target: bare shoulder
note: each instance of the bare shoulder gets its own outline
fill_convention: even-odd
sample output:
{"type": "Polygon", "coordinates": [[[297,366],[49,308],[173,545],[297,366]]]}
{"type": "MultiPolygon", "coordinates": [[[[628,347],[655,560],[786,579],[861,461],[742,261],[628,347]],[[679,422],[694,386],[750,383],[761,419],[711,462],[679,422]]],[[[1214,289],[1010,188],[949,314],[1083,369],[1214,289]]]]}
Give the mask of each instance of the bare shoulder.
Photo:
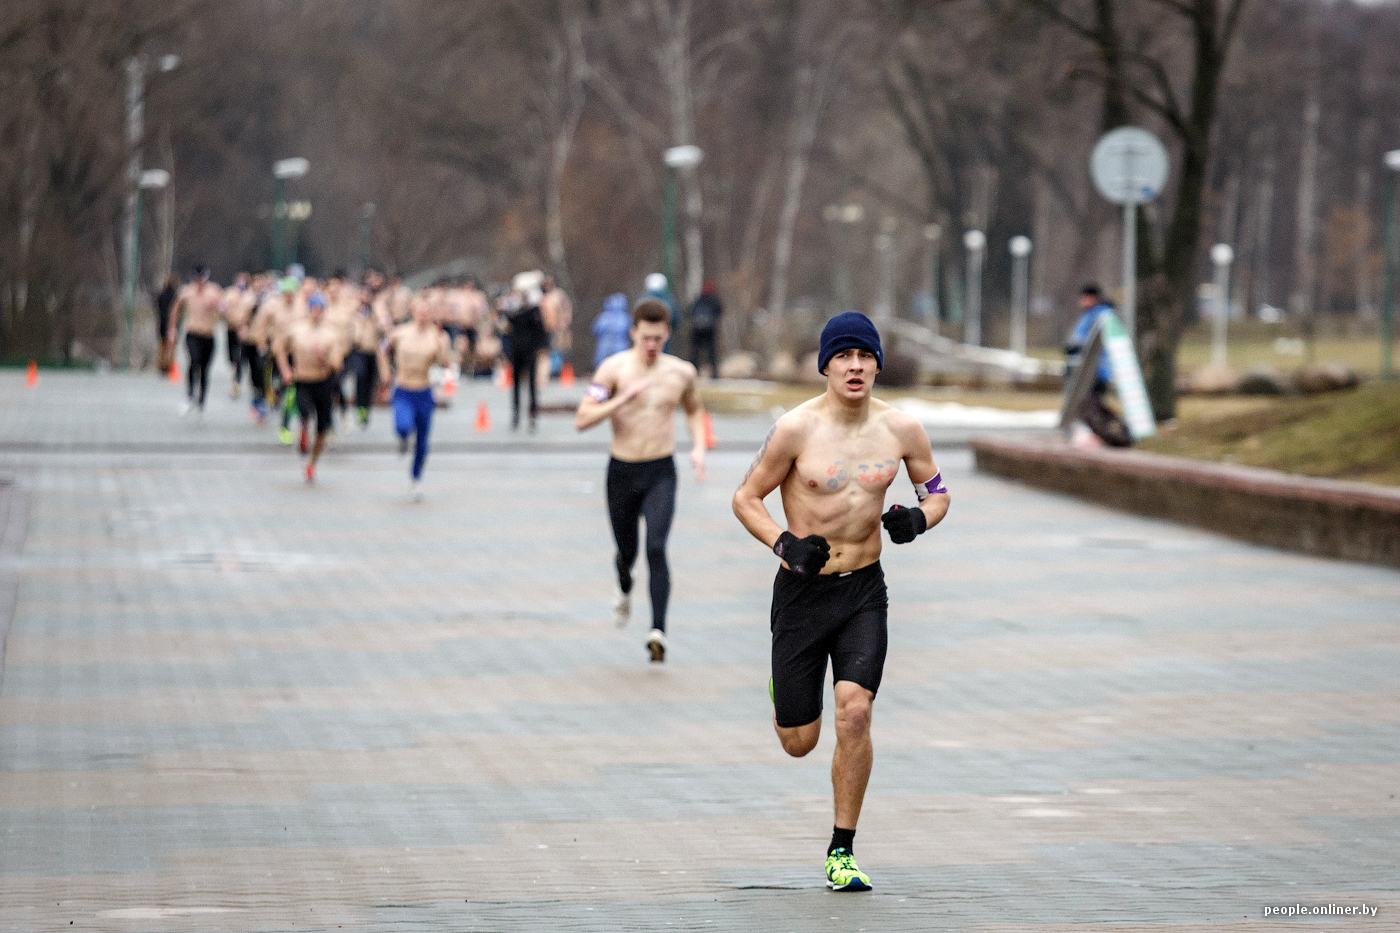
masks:
{"type": "Polygon", "coordinates": [[[872,399],[872,413],[901,443],[906,450],[921,450],[926,451],[929,446],[929,441],[926,430],[918,419],[882,401],[872,399]]]}
{"type": "Polygon", "coordinates": [[[872,398],[870,412],[873,420],[877,420],[893,432],[899,434],[922,429],[922,425],[917,419],[882,400],[872,398]]]}
{"type": "Polygon", "coordinates": [[[599,365],[593,374],[592,381],[602,385],[614,385],[619,378],[627,355],[631,351],[621,351],[605,358],[599,365]]]}
{"type": "Polygon", "coordinates": [[[801,404],[779,417],[774,426],[775,438],[780,435],[785,442],[800,444],[806,439],[822,419],[821,396],[801,404]]]}
{"type": "Polygon", "coordinates": [[[698,377],[698,370],[693,364],[679,357],[669,354],[663,354],[662,358],[667,366],[668,373],[674,373],[688,383],[694,382],[698,377]]]}

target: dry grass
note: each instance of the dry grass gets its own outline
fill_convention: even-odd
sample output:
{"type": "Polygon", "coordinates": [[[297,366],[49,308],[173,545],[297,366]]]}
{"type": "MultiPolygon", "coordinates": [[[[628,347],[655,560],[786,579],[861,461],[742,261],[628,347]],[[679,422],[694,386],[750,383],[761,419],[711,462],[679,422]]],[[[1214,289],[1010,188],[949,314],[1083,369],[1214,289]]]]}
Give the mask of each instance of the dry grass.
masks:
{"type": "Polygon", "coordinates": [[[1306,398],[1231,399],[1241,405],[1231,412],[1226,406],[1186,404],[1226,400],[1183,400],[1178,421],[1142,445],[1145,450],[1200,459],[1264,467],[1305,475],[1400,485],[1400,383],[1371,383],[1356,390],[1306,398]]]}

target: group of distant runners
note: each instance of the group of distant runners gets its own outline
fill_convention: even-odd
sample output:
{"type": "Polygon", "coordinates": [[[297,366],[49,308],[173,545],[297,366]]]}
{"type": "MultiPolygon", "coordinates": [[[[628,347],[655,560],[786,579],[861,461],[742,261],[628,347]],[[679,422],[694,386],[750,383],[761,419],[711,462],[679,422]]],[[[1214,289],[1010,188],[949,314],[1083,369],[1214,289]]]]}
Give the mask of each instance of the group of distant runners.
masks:
{"type": "MultiPolygon", "coordinates": [[[[733,512],[746,529],[780,559],[770,610],[772,722],[784,752],[798,758],[810,753],[820,738],[827,659],[833,670],[836,743],[832,766],[835,819],[825,865],[828,888],[845,891],[870,890],[871,882],[854,861],[854,835],[873,761],[870,724],[887,650],[888,594],[880,561],[883,529],[895,544],[907,544],[943,519],[951,502],[921,423],[871,396],[884,359],[879,332],[865,315],[848,311],[829,320],[821,335],[817,366],[826,379],[826,391],[778,418],[733,496],[733,512]],[[884,508],[885,497],[902,464],[915,488],[916,504],[884,508]],[[774,521],[763,500],[780,490],[787,528],[774,521]]],[[[415,293],[372,273],[360,287],[334,276],[324,284],[294,277],[242,276],[227,291],[211,283],[206,269],[174,299],[161,331],[172,343],[183,318],[189,359],[186,411],[201,411],[205,402],[216,327],[222,318],[228,327],[235,396],[245,368],[253,386],[252,416],[267,419],[269,399],[282,406],[282,439],[290,444],[289,413],[300,412],[308,482],[328,436],[344,373],[354,375],[357,419],[367,426],[377,378],[392,379],[395,424],[402,450],[416,437],[412,474],[417,494],[434,405],[428,371],[434,366],[469,366],[488,303],[480,289],[467,282],[457,295],[415,293]],[[315,438],[308,451],[306,424],[315,421],[315,438]],[[454,317],[462,307],[474,308],[478,316],[454,317]]],[[[609,420],[613,434],[606,474],[607,509],[614,537],[616,585],[612,616],[620,627],[629,623],[640,524],[644,519],[652,622],[645,646],[653,663],[666,660],[670,574],[666,551],[677,494],[675,413],[682,409],[691,439],[690,463],[698,482],[707,477],[703,419],[696,366],[663,351],[672,333],[673,308],[659,295],[649,295],[631,306],[627,345],[600,360],[575,414],[579,431],[609,420]]],[[[543,308],[553,283],[518,280],[513,303],[539,312],[519,333],[526,338],[508,354],[516,366],[516,426],[519,422],[519,385],[531,385],[536,356],[567,299],[559,292],[552,312],[543,308]]],[[[531,390],[530,424],[537,412],[531,390]]]]}
{"type": "MultiPolygon", "coordinates": [[[[188,359],[182,415],[201,417],[206,406],[217,331],[224,324],[232,376],[230,396],[239,398],[245,373],[251,390],[249,414],[261,424],[275,417],[280,441],[306,455],[305,478],[312,483],[337,416],[348,422],[352,399],[356,423],[366,429],[383,385],[388,390],[401,452],[407,452],[412,438],[411,496],[421,498],[421,481],[435,403],[430,371],[440,366],[450,382],[500,358],[514,365],[516,384],[528,387],[528,427],[534,431],[538,412],[536,381],[543,350],[560,357],[567,349],[573,309],[567,295],[542,273],[526,273],[492,302],[474,279],[442,283],[416,291],[371,269],[358,284],[339,272],[322,281],[293,272],[287,275],[240,273],[227,289],[214,283],[207,268],[198,267],[191,282],[178,290],[171,280],[157,302],[161,369],[173,364],[176,339],[183,328],[188,359]],[[299,434],[292,431],[293,418],[299,420],[299,434]]],[[[520,427],[520,391],[514,395],[513,427],[520,427]]]]}

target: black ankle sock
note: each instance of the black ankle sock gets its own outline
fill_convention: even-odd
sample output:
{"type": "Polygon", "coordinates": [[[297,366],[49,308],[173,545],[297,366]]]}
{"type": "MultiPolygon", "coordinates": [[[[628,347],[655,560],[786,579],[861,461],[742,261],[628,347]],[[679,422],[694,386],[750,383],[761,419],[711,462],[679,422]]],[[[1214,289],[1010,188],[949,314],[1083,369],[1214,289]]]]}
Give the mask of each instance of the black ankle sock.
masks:
{"type": "Polygon", "coordinates": [[[828,855],[837,848],[844,848],[853,853],[853,839],[856,831],[853,829],[844,829],[834,826],[832,840],[828,850],[828,855]]]}
{"type": "Polygon", "coordinates": [[[630,594],[633,586],[633,580],[629,569],[624,568],[618,563],[617,568],[620,588],[624,594],[630,594]]]}

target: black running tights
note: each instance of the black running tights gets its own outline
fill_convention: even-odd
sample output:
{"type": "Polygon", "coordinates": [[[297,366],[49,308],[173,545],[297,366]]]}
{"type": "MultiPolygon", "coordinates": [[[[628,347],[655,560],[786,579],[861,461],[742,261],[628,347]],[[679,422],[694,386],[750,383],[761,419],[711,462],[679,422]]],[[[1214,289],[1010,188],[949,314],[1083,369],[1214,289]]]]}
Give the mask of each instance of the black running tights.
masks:
{"type": "Polygon", "coordinates": [[[668,457],[652,461],[632,462],[609,459],[606,487],[610,519],[617,547],[616,565],[620,585],[625,593],[632,590],[631,570],[636,559],[639,541],[638,522],[641,517],[646,519],[646,544],[653,627],[664,631],[670,588],[669,569],[665,551],[675,507],[677,476],[673,459],[668,457]]]}
{"type": "Polygon", "coordinates": [[[208,384],[208,370],[214,354],[215,340],[210,336],[187,333],[186,340],[189,362],[187,374],[187,395],[191,401],[196,401],[200,409],[204,407],[208,384]]]}

